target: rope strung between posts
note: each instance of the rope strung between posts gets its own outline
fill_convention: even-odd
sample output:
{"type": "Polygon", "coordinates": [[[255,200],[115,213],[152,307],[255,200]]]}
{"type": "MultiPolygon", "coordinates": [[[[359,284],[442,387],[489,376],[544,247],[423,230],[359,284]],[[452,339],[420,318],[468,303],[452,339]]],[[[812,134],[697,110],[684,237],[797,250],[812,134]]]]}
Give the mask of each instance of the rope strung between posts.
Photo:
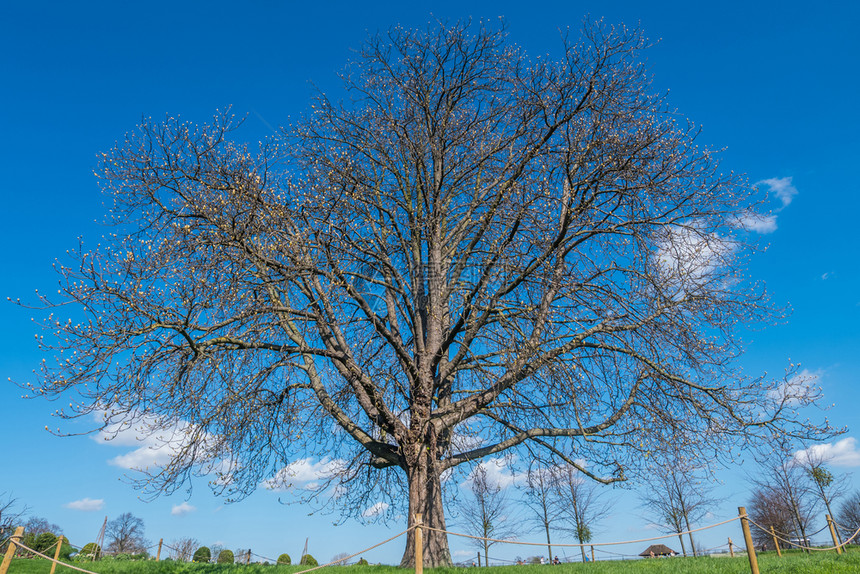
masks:
{"type": "Polygon", "coordinates": [[[829,551],[844,547],[860,534],[860,528],[857,529],[852,536],[840,544],[826,548],[820,548],[800,545],[790,540],[788,540],[772,533],[769,528],[766,528],[749,519],[749,522],[767,534],[774,537],[783,542],[800,549],[818,551],[829,551]]]}
{"type": "Polygon", "coordinates": [[[614,552],[600,548],[597,548],[596,551],[605,554],[624,557],[630,557],[637,558],[638,556],[639,555],[633,554],[628,554],[624,553],[614,552]]]}
{"type": "MultiPolygon", "coordinates": [[[[707,526],[682,532],[668,534],[660,536],[640,539],[614,542],[551,544],[555,547],[572,547],[577,548],[581,547],[618,545],[638,543],[676,537],[682,535],[698,532],[726,524],[747,516],[746,515],[736,517],[707,526]]],[[[451,535],[478,540],[483,540],[492,542],[531,546],[547,546],[547,542],[525,542],[481,537],[465,534],[452,532],[427,526],[423,526],[424,529],[444,533],[451,535]]]]}
{"type": "Polygon", "coordinates": [[[20,542],[11,539],[11,543],[25,550],[59,565],[81,572],[87,574],[99,574],[94,572],[80,568],[59,560],[56,560],[44,554],[26,546],[20,542]]]}
{"type": "Polygon", "coordinates": [[[173,551],[177,553],[177,556],[181,559],[192,558],[193,554],[193,551],[189,552],[174,547],[164,542],[163,547],[173,551]]]}
{"type": "Polygon", "coordinates": [[[417,527],[413,525],[405,530],[388,539],[383,541],[363,550],[337,560],[295,573],[293,574],[304,574],[323,568],[344,562],[359,555],[383,545],[394,540],[399,537],[417,527]]]}
{"type": "MultiPolygon", "coordinates": [[[[828,528],[828,525],[825,524],[822,528],[815,532],[805,534],[808,539],[809,538],[818,534],[828,528]]],[[[790,536],[791,533],[788,533],[780,531],[774,528],[774,532],[781,535],[786,536],[790,536]]],[[[770,532],[768,528],[768,533],[770,532]]]]}
{"type": "Polygon", "coordinates": [[[277,560],[267,556],[261,555],[251,552],[251,555],[260,558],[262,558],[268,561],[277,563],[277,560]]]}
{"type": "Polygon", "coordinates": [[[854,527],[852,526],[848,526],[841,524],[837,522],[831,518],[832,523],[838,528],[844,531],[850,531],[854,527]]]}
{"type": "Polygon", "coordinates": [[[708,554],[713,552],[716,550],[726,548],[728,547],[728,543],[723,543],[723,544],[713,547],[702,550],[703,549],[697,549],[696,552],[703,554],[708,554]]]}

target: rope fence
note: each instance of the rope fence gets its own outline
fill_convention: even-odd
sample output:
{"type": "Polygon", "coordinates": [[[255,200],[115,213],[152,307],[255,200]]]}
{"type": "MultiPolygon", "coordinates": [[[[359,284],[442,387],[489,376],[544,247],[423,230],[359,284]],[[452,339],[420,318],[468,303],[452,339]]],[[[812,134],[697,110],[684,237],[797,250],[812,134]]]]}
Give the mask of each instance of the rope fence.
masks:
{"type": "Polygon", "coordinates": [[[305,574],[326,567],[341,563],[381,546],[390,542],[416,528],[414,524],[413,526],[387,539],[368,548],[337,560],[312,568],[295,573],[296,574],[305,574]]]}
{"type": "MultiPolygon", "coordinates": [[[[345,562],[357,556],[384,545],[396,539],[410,531],[416,528],[416,526],[412,526],[389,538],[353,554],[343,557],[331,562],[297,572],[293,574],[305,574],[327,567],[345,562]]],[[[85,574],[98,574],[98,573],[61,561],[29,547],[17,540],[17,536],[13,535],[2,542],[10,541],[10,546],[14,546],[47,560],[56,565],[60,565],[85,574]]],[[[55,543],[46,549],[46,551],[58,544],[55,543]]],[[[158,547],[158,544],[153,544],[150,548],[158,547]]],[[[177,550],[169,546],[167,547],[177,551],[177,550]]],[[[267,558],[259,555],[255,555],[260,557],[267,558]]]]}
{"type": "MultiPolygon", "coordinates": [[[[752,574],[758,574],[757,560],[749,525],[753,526],[775,540],[808,551],[836,551],[841,553],[842,549],[860,536],[860,528],[856,529],[852,535],[841,543],[837,543],[834,527],[847,530],[827,516],[828,524],[809,536],[817,534],[830,527],[834,542],[833,546],[821,548],[799,543],[787,538],[788,534],[765,527],[750,519],[744,507],[738,507],[738,516],[698,528],[656,536],[619,541],[578,543],[555,543],[550,545],[560,549],[590,547],[593,560],[595,551],[624,559],[641,557],[640,555],[608,550],[607,547],[638,544],[689,535],[739,521],[743,531],[746,548],[746,554],[749,559],[752,574]]],[[[415,529],[415,550],[416,574],[423,574],[422,531],[433,532],[472,540],[531,547],[549,547],[549,542],[534,542],[484,537],[440,529],[423,524],[418,514],[414,525],[374,545],[324,564],[298,571],[293,574],[308,574],[317,570],[345,563],[358,556],[391,542],[415,529]]],[[[98,574],[88,570],[47,555],[48,551],[62,543],[73,548],[82,549],[61,535],[51,546],[37,551],[21,542],[24,527],[19,527],[13,535],[5,538],[0,545],[9,543],[0,573],[6,574],[11,558],[19,549],[25,552],[52,562],[52,569],[59,565],[84,574],[98,574]]],[[[730,537],[726,543],[706,549],[693,550],[694,555],[703,555],[727,549],[735,557],[734,546],[730,537]]],[[[162,548],[166,548],[182,556],[190,553],[160,541],[145,549],[157,548],[159,557],[162,548]]],[[[240,555],[253,556],[277,564],[275,559],[248,550],[240,555]]],[[[522,562],[492,557],[498,563],[513,564],[522,562]]],[[[578,561],[565,555],[565,563],[578,561]]],[[[55,554],[61,552],[59,546],[55,554]]]]}
{"type": "Polygon", "coordinates": [[[851,537],[839,544],[837,544],[831,547],[824,548],[809,546],[805,546],[784,538],[776,534],[768,528],[766,528],[751,520],[748,521],[760,530],[773,537],[785,543],[800,549],[810,551],[831,551],[843,548],[853,540],[860,534],[860,527],[853,533],[851,537]]]}
{"type": "Polygon", "coordinates": [[[19,541],[15,540],[10,540],[11,544],[20,547],[26,551],[59,565],[87,574],[99,574],[94,572],[93,572],[53,558],[33,549],[28,547],[19,541]]]}
{"type": "MultiPolygon", "coordinates": [[[[739,520],[742,516],[738,516],[707,526],[680,532],[672,533],[653,537],[622,541],[608,542],[584,543],[556,543],[550,544],[554,547],[563,548],[570,548],[591,547],[633,544],[665,539],[690,534],[709,529],[739,520]]],[[[537,546],[544,547],[548,545],[546,542],[529,542],[506,539],[498,539],[476,536],[460,533],[424,526],[424,529],[443,533],[454,536],[479,540],[483,540],[495,543],[503,543],[516,545],[537,546]]]]}

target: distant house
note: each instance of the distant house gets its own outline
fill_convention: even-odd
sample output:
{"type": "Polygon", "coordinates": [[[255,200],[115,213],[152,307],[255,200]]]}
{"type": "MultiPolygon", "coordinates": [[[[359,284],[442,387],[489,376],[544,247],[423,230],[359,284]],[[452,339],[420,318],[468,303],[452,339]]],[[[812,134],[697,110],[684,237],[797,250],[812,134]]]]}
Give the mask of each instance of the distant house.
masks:
{"type": "Polygon", "coordinates": [[[656,544],[650,546],[641,553],[638,556],[645,557],[674,556],[677,554],[674,550],[663,544],[656,544]]]}

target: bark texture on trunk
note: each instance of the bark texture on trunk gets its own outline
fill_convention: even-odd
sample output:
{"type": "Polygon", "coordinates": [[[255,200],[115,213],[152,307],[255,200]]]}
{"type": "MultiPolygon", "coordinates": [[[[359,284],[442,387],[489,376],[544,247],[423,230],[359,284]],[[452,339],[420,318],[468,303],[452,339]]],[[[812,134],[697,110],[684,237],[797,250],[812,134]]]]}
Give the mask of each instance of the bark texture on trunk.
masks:
{"type": "Polygon", "coordinates": [[[552,558],[552,553],[550,535],[550,525],[548,521],[545,521],[544,524],[546,532],[547,543],[548,553],[548,559],[551,564],[552,558]]]}
{"type": "Polygon", "coordinates": [[[696,548],[694,541],[692,532],[689,532],[692,530],[690,524],[687,514],[685,510],[684,518],[689,539],[692,553],[694,557],[698,556],[696,548]]]}
{"type": "MultiPolygon", "coordinates": [[[[687,555],[686,549],[684,544],[683,535],[679,533],[678,535],[682,551],[684,557],[688,556],[687,555]]],[[[679,531],[680,533],[680,528],[679,531]]]]}
{"type": "MultiPolygon", "coordinates": [[[[408,526],[414,526],[416,514],[422,514],[422,524],[426,527],[434,528],[442,531],[446,530],[440,477],[426,448],[424,452],[419,454],[415,465],[407,470],[409,497],[408,526]]],[[[446,533],[423,528],[423,563],[425,568],[433,568],[452,564],[446,533]]],[[[400,564],[402,568],[415,568],[415,530],[410,530],[407,534],[405,551],[400,564]]]]}

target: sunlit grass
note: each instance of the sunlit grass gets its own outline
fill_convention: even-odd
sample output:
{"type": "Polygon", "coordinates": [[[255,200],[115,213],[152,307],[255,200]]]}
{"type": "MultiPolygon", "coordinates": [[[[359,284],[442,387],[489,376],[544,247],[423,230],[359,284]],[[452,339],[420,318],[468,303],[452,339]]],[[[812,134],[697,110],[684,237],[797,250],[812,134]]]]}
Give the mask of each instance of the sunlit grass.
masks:
{"type": "MultiPolygon", "coordinates": [[[[732,557],[675,558],[564,564],[556,566],[547,565],[503,566],[485,568],[448,568],[426,569],[426,574],[496,574],[747,574],[751,571],[746,556],[732,557]]],[[[199,564],[168,561],[143,561],[137,562],[106,561],[91,563],[75,563],[75,565],[100,574],[294,574],[307,568],[303,566],[264,565],[260,564],[242,565],[199,564]]],[[[771,553],[759,556],[761,574],[852,574],[860,572],[860,550],[853,549],[840,557],[834,552],[786,555],[781,558],[771,553]]],[[[335,566],[316,571],[322,574],[400,574],[406,571],[393,566],[335,566]]],[[[44,560],[14,559],[8,574],[49,574],[51,564],[44,560]]],[[[58,567],[56,574],[73,574],[74,570],[58,567]]]]}

